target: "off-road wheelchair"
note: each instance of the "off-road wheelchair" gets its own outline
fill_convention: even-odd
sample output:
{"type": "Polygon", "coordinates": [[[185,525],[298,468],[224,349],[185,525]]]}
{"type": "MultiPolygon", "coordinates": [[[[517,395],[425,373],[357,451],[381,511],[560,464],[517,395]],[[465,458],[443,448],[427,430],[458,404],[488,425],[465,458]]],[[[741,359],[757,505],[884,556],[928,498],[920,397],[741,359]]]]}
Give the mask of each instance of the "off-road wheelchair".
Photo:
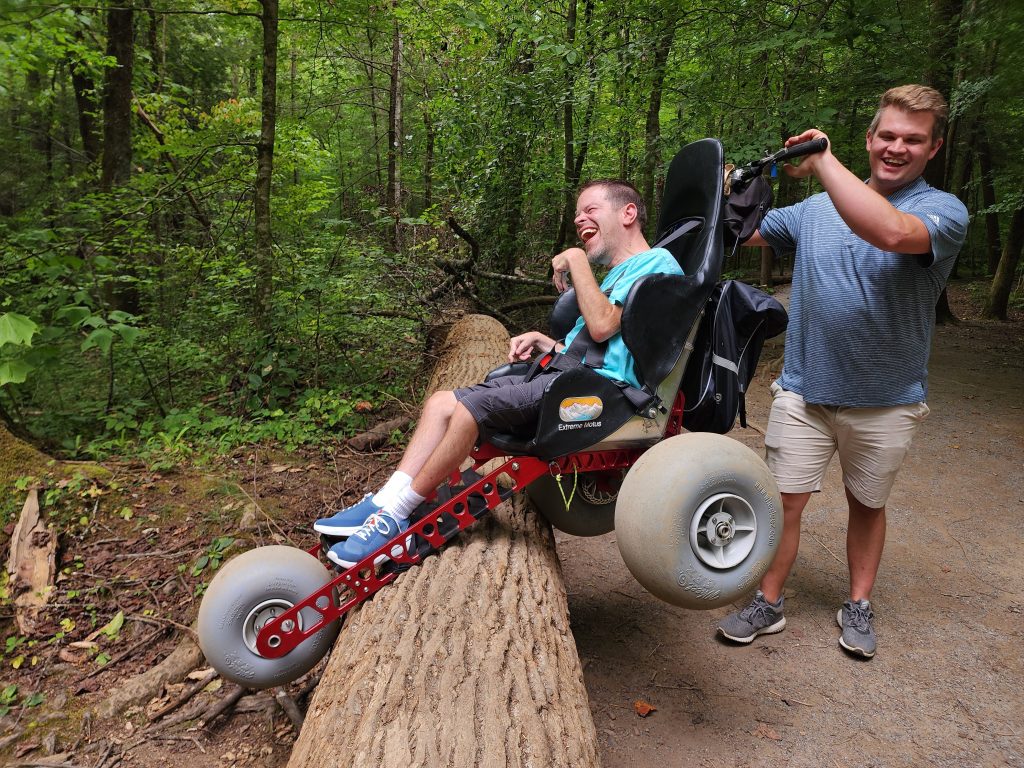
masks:
{"type": "MultiPolygon", "coordinates": [[[[310,669],[329,651],[344,615],[515,493],[525,491],[552,525],[567,533],[589,537],[615,530],[619,550],[630,572],[648,591],[668,602],[688,608],[714,608],[733,601],[756,585],[774,556],[781,535],[782,509],[778,490],[762,459],[740,443],[715,432],[685,432],[687,390],[695,400],[713,389],[695,361],[708,359],[728,372],[737,366],[716,353],[707,317],[714,310],[725,253],[723,149],[716,139],[704,139],[685,146],[669,165],[658,224],[658,243],[676,256],[685,275],[650,275],[635,282],[623,307],[620,333],[634,358],[641,388],[624,387],[581,365],[556,376],[546,390],[533,435],[496,435],[474,449],[472,469],[456,474],[413,514],[408,530],[342,573],[329,569],[321,559],[321,543],[306,551],[286,546],[265,546],[245,552],[222,567],[207,589],[198,614],[198,637],[207,660],[223,677],[252,688],[268,688],[294,680],[310,669]]],[[[552,336],[562,338],[579,315],[571,291],[560,297],[550,319],[552,336]]],[[[765,164],[816,150],[803,146],[760,160],[731,174],[734,190],[759,177],[765,164]]]]}

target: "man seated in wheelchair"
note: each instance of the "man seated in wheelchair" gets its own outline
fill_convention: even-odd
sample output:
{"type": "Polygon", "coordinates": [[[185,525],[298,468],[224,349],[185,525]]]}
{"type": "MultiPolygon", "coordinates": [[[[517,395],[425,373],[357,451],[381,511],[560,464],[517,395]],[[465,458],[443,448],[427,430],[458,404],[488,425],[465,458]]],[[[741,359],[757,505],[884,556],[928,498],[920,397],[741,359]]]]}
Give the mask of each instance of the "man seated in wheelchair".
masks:
{"type": "Polygon", "coordinates": [[[434,393],[427,401],[413,435],[396,471],[380,490],[332,516],[315,521],[314,530],[329,537],[347,537],[330,547],[327,558],[347,569],[407,529],[409,515],[466,459],[481,436],[530,433],[536,428],[542,397],[553,377],[582,363],[609,379],[639,388],[633,359],[620,335],[623,304],[633,284],[641,277],[658,273],[683,274],[673,254],[662,248],[651,248],[643,235],[647,212],[639,192],[629,183],[616,180],[595,180],[583,186],[579,192],[574,223],[584,248],[570,248],[552,259],[554,285],[562,293],[572,281],[581,315],[563,343],[535,330],[510,339],[509,362],[527,361],[532,356],[559,351],[554,364],[515,375],[502,375],[475,386],[434,393]],[[590,264],[605,266],[609,271],[599,286],[590,264]]]}

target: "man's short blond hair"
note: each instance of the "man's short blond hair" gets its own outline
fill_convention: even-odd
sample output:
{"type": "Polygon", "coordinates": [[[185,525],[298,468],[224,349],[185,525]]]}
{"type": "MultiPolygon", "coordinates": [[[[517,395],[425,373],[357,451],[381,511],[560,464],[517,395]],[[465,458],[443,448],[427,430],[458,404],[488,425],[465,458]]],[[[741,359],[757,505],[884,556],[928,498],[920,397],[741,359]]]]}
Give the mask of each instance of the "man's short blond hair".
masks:
{"type": "Polygon", "coordinates": [[[934,117],[932,132],[932,145],[944,137],[949,111],[948,105],[941,93],[929,86],[910,84],[892,88],[886,91],[881,98],[876,112],[868,130],[873,134],[877,128],[883,110],[887,107],[892,106],[907,112],[930,112],[934,117]]]}

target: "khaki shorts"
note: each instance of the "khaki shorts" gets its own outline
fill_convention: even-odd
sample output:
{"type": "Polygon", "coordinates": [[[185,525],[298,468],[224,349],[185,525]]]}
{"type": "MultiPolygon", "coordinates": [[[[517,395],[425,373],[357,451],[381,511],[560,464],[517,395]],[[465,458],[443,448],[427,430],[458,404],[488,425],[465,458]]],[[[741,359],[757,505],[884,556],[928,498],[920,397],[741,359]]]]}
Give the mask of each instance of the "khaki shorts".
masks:
{"type": "Polygon", "coordinates": [[[915,433],[930,411],[925,403],[876,408],[808,405],[800,395],[783,389],[775,382],[772,386],[773,401],[765,438],[767,463],[782,493],[802,493],[820,490],[822,478],[834,453],[838,451],[845,485],[858,501],[872,509],[885,506],[899,469],[908,451],[915,433]]]}

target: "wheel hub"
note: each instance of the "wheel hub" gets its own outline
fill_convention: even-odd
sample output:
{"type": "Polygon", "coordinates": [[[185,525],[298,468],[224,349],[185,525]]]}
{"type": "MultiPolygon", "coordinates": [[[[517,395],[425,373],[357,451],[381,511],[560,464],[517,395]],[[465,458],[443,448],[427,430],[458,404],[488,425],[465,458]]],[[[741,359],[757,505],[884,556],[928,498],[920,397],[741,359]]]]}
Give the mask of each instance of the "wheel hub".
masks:
{"type": "Polygon", "coordinates": [[[741,563],[750,553],[756,539],[757,522],[755,514],[749,503],[741,497],[730,493],[720,493],[710,497],[700,504],[691,519],[689,542],[694,554],[706,565],[721,570],[732,568],[741,563]]]}
{"type": "MultiPolygon", "coordinates": [[[[295,605],[287,600],[278,598],[264,601],[253,608],[246,617],[243,626],[243,640],[251,652],[257,655],[261,655],[257,649],[256,638],[266,624],[295,605]]],[[[294,627],[285,626],[291,622],[281,626],[284,631],[291,631],[294,627]]],[[[300,615],[300,630],[301,628],[301,613],[300,615]]]]}
{"type": "Polygon", "coordinates": [[[714,546],[724,547],[733,540],[735,533],[733,516],[720,512],[713,515],[709,520],[706,528],[709,541],[714,546]]]}

